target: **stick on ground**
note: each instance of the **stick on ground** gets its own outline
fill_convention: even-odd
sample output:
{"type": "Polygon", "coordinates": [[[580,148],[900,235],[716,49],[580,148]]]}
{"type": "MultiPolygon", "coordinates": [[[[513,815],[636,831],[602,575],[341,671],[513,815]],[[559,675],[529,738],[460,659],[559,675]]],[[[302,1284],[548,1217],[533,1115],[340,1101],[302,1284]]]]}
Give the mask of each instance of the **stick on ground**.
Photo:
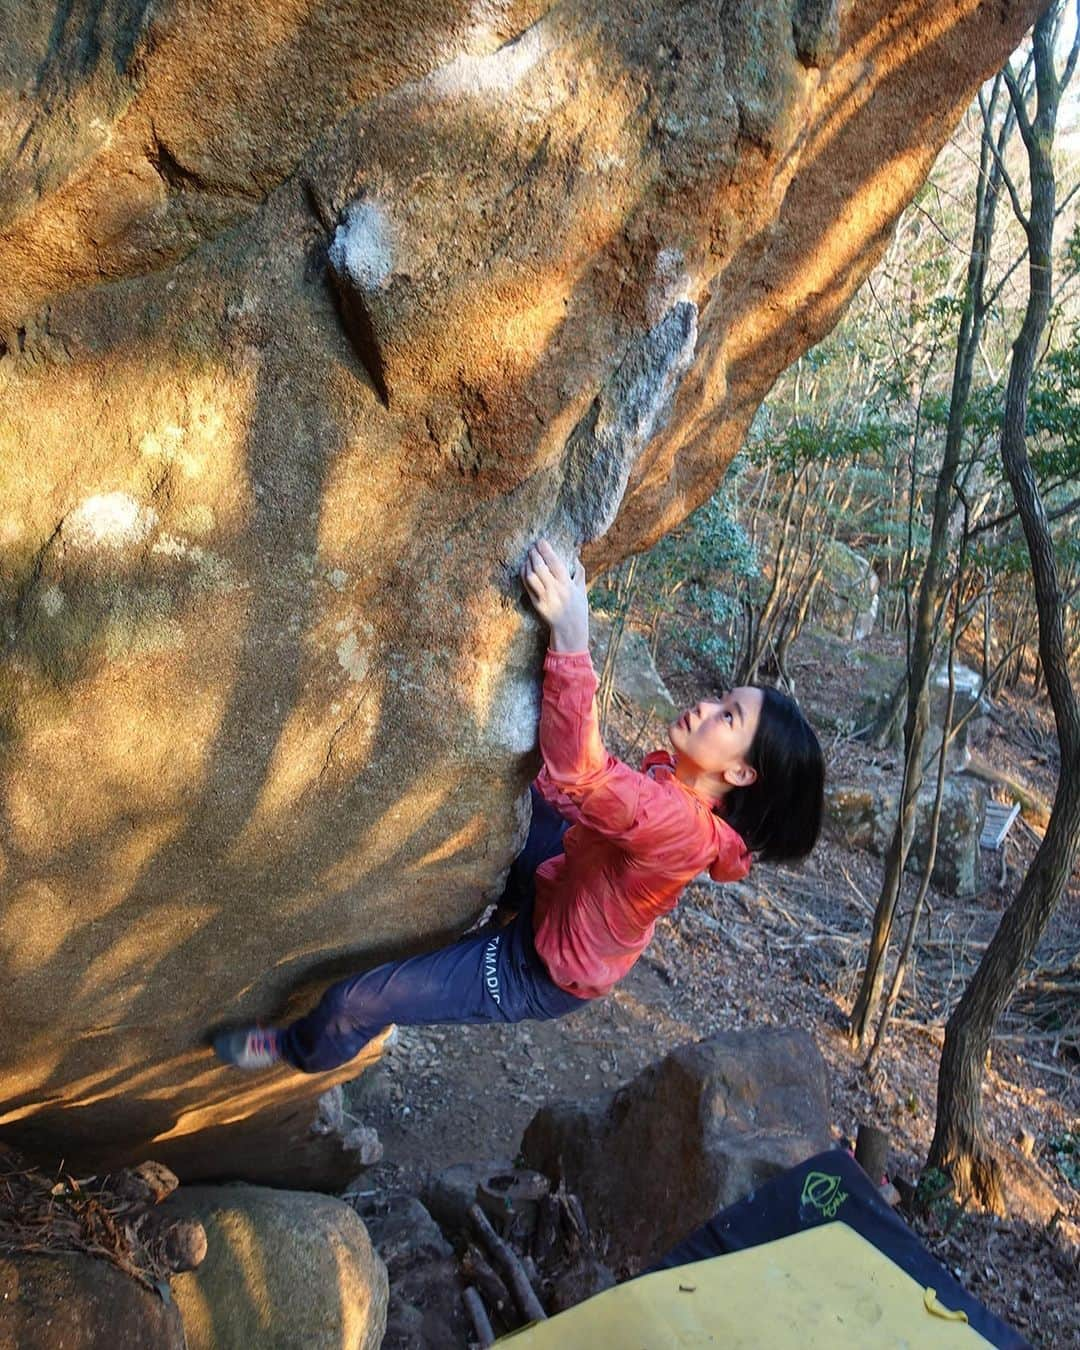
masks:
{"type": "Polygon", "coordinates": [[[463,1292],[462,1296],[464,1305],[468,1313],[476,1334],[478,1344],[482,1347],[488,1347],[494,1344],[495,1339],[493,1329],[482,1300],[476,1289],[469,1285],[463,1292]]]}
{"type": "Polygon", "coordinates": [[[858,1128],[855,1152],[855,1159],[874,1183],[880,1187],[886,1172],[889,1149],[889,1135],[884,1131],[873,1126],[860,1124],[858,1128]]]}
{"type": "Polygon", "coordinates": [[[529,1321],[546,1320],[546,1314],[516,1254],[495,1232],[478,1204],[472,1204],[468,1211],[476,1230],[493,1259],[508,1281],[522,1313],[529,1321]]]}

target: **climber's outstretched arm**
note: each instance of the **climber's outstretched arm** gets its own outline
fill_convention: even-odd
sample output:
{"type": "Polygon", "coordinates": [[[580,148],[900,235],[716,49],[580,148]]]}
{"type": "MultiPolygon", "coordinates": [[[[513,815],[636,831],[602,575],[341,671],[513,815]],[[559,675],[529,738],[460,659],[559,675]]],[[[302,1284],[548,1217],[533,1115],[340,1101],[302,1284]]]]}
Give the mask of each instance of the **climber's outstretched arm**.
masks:
{"type": "Polygon", "coordinates": [[[530,549],[522,570],[522,581],[539,615],[549,625],[549,649],[558,652],[580,653],[588,651],[588,618],[589,612],[584,570],[579,562],[572,572],[546,539],[541,539],[530,549]]]}
{"type": "Polygon", "coordinates": [[[588,607],[583,570],[578,563],[573,574],[550,544],[541,538],[531,550],[522,572],[522,580],[537,611],[550,628],[549,650],[544,663],[544,680],[539,735],[543,766],[535,784],[542,796],[568,819],[580,821],[602,835],[635,842],[639,824],[641,793],[653,791],[653,783],[608,752],[601,739],[595,696],[597,681],[588,653],[588,607]]]}

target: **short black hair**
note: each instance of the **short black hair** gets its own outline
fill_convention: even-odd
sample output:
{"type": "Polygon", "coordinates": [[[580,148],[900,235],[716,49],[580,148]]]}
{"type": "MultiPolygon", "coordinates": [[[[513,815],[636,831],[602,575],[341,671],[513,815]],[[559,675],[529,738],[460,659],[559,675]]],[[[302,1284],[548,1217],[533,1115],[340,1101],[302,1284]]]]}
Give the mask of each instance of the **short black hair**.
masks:
{"type": "Polygon", "coordinates": [[[746,787],[734,788],[726,794],[721,809],[724,819],[740,834],[751,853],[766,862],[794,861],[808,855],[816,843],[822,824],[825,774],[824,758],[816,734],[793,699],[770,686],[758,686],[764,695],[758,727],[745,760],[756,772],[755,782],[746,787]]]}

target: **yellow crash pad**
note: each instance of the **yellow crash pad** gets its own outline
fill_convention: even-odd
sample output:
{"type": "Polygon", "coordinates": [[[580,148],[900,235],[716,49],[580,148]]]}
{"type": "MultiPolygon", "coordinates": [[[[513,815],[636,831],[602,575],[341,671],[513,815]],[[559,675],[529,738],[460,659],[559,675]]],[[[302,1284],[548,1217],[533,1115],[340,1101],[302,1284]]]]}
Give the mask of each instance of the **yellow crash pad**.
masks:
{"type": "Polygon", "coordinates": [[[543,1323],[536,1323],[498,1341],[519,1350],[664,1350],[717,1346],[730,1350],[865,1350],[882,1346],[920,1350],[976,1350],[991,1344],[938,1303],[924,1288],[846,1224],[834,1222],[760,1246],[645,1276],[603,1293],[543,1323]]]}

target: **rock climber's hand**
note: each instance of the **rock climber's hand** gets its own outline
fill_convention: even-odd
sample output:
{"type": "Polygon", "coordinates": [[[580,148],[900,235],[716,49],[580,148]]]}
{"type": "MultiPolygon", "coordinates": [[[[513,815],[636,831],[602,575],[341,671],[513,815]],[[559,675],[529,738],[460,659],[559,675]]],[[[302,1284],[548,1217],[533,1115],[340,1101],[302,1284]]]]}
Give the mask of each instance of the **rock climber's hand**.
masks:
{"type": "Polygon", "coordinates": [[[588,603],[585,587],[584,570],[579,561],[571,572],[554,548],[544,539],[539,539],[529,551],[521,573],[524,586],[538,614],[549,625],[551,650],[562,652],[582,652],[588,650],[588,603]]]}

